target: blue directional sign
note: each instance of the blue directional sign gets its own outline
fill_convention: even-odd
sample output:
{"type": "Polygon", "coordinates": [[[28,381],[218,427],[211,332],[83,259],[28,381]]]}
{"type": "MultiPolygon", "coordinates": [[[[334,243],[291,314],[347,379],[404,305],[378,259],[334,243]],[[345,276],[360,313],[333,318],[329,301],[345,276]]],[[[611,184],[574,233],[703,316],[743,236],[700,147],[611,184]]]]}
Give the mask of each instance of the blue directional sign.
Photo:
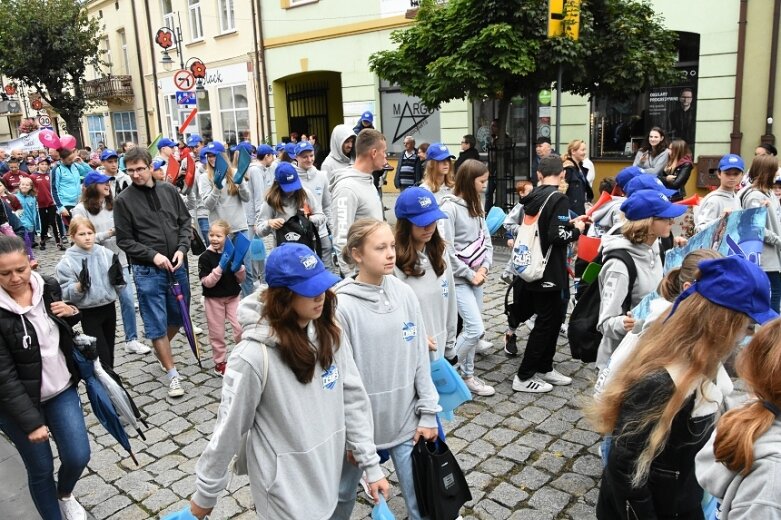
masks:
{"type": "Polygon", "coordinates": [[[178,105],[196,105],[196,93],[189,91],[176,91],[176,101],[178,105]]]}

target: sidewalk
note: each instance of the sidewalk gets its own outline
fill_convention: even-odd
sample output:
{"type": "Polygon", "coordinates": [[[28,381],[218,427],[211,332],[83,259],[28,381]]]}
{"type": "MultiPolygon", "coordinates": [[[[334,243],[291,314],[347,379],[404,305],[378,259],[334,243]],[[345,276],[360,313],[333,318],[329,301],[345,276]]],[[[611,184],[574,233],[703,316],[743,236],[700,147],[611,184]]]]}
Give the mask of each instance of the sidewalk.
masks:
{"type": "Polygon", "coordinates": [[[34,519],[39,518],[37,511],[28,492],[26,471],[21,459],[13,445],[4,436],[0,435],[0,518],[9,519],[34,519]]]}

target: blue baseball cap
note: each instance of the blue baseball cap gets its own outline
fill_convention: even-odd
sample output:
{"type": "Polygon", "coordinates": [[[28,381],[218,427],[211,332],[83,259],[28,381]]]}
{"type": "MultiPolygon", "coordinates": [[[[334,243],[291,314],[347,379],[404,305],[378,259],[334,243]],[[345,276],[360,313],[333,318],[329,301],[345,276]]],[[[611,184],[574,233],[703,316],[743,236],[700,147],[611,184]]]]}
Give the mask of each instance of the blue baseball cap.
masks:
{"type": "Polygon", "coordinates": [[[359,122],[361,122],[365,121],[369,123],[373,123],[373,113],[370,111],[366,111],[361,114],[361,116],[359,122]]]}
{"type": "Polygon", "coordinates": [[[308,151],[310,151],[314,152],[314,148],[311,143],[307,142],[309,141],[303,141],[305,142],[300,142],[296,144],[295,150],[295,154],[296,156],[301,153],[308,151]]]}
{"type": "Polygon", "coordinates": [[[203,153],[206,154],[217,155],[225,152],[225,146],[220,142],[216,141],[212,141],[206,145],[203,149],[203,153]]]}
{"type": "Polygon", "coordinates": [[[430,160],[441,161],[449,159],[454,160],[455,156],[451,154],[448,148],[444,144],[440,143],[432,143],[427,150],[426,155],[426,160],[430,160]]]}
{"type": "Polygon", "coordinates": [[[729,169],[737,169],[744,173],[745,169],[745,165],[743,159],[739,155],[735,154],[727,154],[721,158],[718,167],[719,171],[725,171],[729,169]]]}
{"type": "Polygon", "coordinates": [[[643,174],[632,179],[622,188],[627,196],[631,196],[632,193],[643,190],[654,190],[664,194],[668,197],[671,197],[678,193],[677,190],[668,189],[663,184],[656,176],[648,174],[643,174]]]}
{"type": "Polygon", "coordinates": [[[274,155],[276,150],[269,145],[265,144],[260,144],[256,151],[256,157],[261,158],[269,154],[274,155]]]}
{"type": "Polygon", "coordinates": [[[296,143],[289,142],[291,143],[286,143],[284,146],[284,150],[291,159],[295,158],[296,154],[296,143]]]}
{"type": "Polygon", "coordinates": [[[204,162],[206,159],[206,147],[204,147],[200,150],[199,155],[199,160],[200,162],[204,162]]]}
{"type": "Polygon", "coordinates": [[[623,191],[628,183],[633,179],[643,174],[642,170],[636,166],[631,166],[625,168],[620,171],[616,177],[616,182],[623,191]]]}
{"type": "Polygon", "coordinates": [[[687,207],[683,205],[679,205],[671,203],[666,195],[657,190],[651,189],[643,189],[632,193],[620,206],[620,210],[625,214],[627,219],[632,221],[641,220],[652,217],[663,218],[673,218],[678,217],[687,211],[687,207]]]}
{"type": "Polygon", "coordinates": [[[674,313],[678,305],[696,291],[714,304],[748,315],[752,320],[761,325],[770,320],[777,318],[778,314],[771,308],[770,297],[770,282],[765,273],[760,267],[741,256],[729,256],[721,258],[705,260],[698,263],[700,277],[691,286],[678,296],[676,300],[670,315],[674,313]]]}
{"type": "Polygon", "coordinates": [[[113,157],[114,158],[118,158],[118,155],[116,151],[111,149],[106,149],[101,153],[100,158],[101,161],[105,161],[113,157]]]}
{"type": "Polygon", "coordinates": [[[159,140],[157,144],[157,149],[159,150],[164,147],[175,147],[177,146],[176,142],[166,137],[164,137],[159,140]]]}
{"type": "Polygon", "coordinates": [[[266,283],[270,287],[284,287],[301,296],[312,298],[320,295],[340,281],[340,278],[327,270],[322,262],[312,250],[303,244],[291,242],[286,242],[274,248],[266,259],[265,272],[266,283]]]}
{"type": "Polygon", "coordinates": [[[93,184],[99,184],[106,183],[114,179],[113,177],[107,176],[95,170],[90,170],[86,175],[83,181],[83,184],[85,187],[93,184]]]}
{"type": "Polygon", "coordinates": [[[230,148],[231,152],[244,149],[245,150],[249,153],[252,154],[254,151],[254,147],[250,142],[246,141],[243,141],[230,148]]]}
{"type": "Polygon", "coordinates": [[[288,193],[295,191],[302,188],[302,184],[294,166],[292,164],[285,162],[280,162],[275,170],[275,180],[280,186],[283,192],[288,193]]]}
{"type": "Polygon", "coordinates": [[[284,150],[285,148],[285,143],[279,142],[281,143],[277,143],[274,148],[277,153],[278,153],[284,150]]]}
{"type": "Polygon", "coordinates": [[[160,169],[166,164],[165,161],[161,160],[156,160],[152,162],[152,171],[160,169]]]}
{"type": "Polygon", "coordinates": [[[201,136],[197,134],[193,134],[191,135],[190,135],[186,143],[187,146],[192,148],[203,142],[203,140],[201,136]]]}
{"type": "Polygon", "coordinates": [[[439,206],[433,194],[429,191],[423,188],[417,187],[410,187],[401,192],[396,201],[395,208],[395,214],[397,218],[403,218],[409,220],[413,224],[420,227],[425,227],[438,220],[448,218],[446,214],[440,210],[439,206]]]}

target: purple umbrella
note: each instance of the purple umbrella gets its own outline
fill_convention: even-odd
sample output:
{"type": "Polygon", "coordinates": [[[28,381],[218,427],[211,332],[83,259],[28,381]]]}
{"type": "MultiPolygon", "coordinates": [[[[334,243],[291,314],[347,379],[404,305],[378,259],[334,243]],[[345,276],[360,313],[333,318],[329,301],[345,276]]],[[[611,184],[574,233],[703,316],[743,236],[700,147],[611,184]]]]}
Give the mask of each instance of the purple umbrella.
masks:
{"type": "Polygon", "coordinates": [[[183,327],[191,349],[197,360],[199,367],[202,369],[200,349],[197,339],[194,333],[187,303],[184,297],[181,286],[172,273],[169,273],[169,283],[172,293],[175,297],[179,305],[180,312],[182,316],[183,327]]]}

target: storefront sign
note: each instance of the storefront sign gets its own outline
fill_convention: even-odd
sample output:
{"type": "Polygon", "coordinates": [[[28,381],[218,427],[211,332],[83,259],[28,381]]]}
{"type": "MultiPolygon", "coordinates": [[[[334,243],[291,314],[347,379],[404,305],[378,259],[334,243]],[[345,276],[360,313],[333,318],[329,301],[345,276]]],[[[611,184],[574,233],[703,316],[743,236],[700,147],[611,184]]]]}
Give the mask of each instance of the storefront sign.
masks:
{"type": "MultiPolygon", "coordinates": [[[[223,86],[239,84],[246,84],[248,81],[247,63],[239,63],[222,67],[212,68],[207,67],[207,71],[204,83],[206,87],[213,86],[219,87],[223,86]]],[[[177,88],[172,75],[168,77],[160,79],[158,83],[158,87],[165,95],[174,95],[176,92],[184,89],[177,88]]]]}
{"type": "Polygon", "coordinates": [[[409,135],[416,139],[416,144],[424,142],[436,142],[441,141],[440,126],[440,117],[439,110],[433,110],[427,107],[419,98],[407,95],[400,92],[393,92],[383,91],[381,95],[382,119],[383,131],[388,141],[388,153],[400,153],[404,150],[403,143],[404,137],[409,135]]]}

